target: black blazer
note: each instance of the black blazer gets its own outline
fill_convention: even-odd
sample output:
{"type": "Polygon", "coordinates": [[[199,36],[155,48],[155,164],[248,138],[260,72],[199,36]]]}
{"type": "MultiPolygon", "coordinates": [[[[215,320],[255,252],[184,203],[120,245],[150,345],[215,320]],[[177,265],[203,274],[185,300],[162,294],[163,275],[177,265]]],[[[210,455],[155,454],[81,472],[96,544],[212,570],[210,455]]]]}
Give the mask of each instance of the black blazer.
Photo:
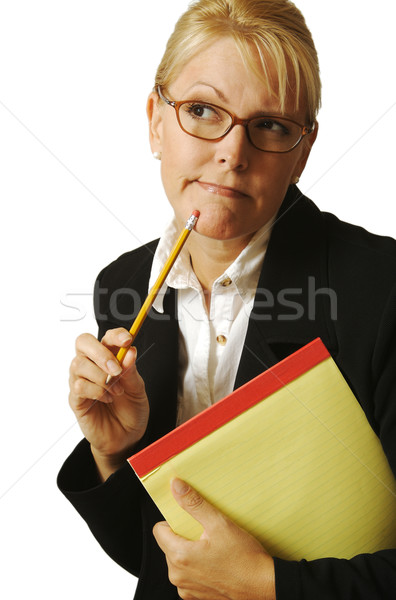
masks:
{"type": "MultiPolygon", "coordinates": [[[[380,439],[394,474],[396,474],[396,240],[373,235],[360,228],[339,221],[335,216],[321,212],[292,185],[281,208],[280,217],[274,227],[263,266],[234,387],[238,387],[316,337],[321,337],[356,395],[372,427],[380,439]]],[[[88,443],[84,439],[64,464],[58,478],[59,487],[83,517],[106,552],[121,565],[139,578],[135,599],[165,600],[178,598],[177,591],[168,581],[166,562],[152,535],[152,526],[162,517],[127,464],[103,484],[99,484],[88,443]]],[[[287,561],[275,558],[277,600],[388,600],[396,598],[396,549],[389,549],[370,555],[360,555],[350,560],[328,558],[312,561],[287,561]]],[[[136,340],[139,370],[145,381],[151,409],[149,425],[140,446],[145,446],[174,428],[176,419],[178,344],[175,291],[169,288],[164,301],[165,313],[161,315],[152,310],[136,340]]],[[[102,271],[96,283],[95,308],[99,326],[99,338],[110,328],[123,326],[128,328],[146,296],[152,260],[157,242],[152,242],[122,256],[102,271]]]]}

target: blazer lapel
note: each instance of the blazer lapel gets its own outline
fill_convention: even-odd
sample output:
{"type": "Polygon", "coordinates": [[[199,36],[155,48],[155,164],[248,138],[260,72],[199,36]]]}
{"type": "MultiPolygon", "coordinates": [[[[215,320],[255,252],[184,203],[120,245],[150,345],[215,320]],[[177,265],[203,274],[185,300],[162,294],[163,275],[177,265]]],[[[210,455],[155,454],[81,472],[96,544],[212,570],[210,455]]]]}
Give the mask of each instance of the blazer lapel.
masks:
{"type": "Polygon", "coordinates": [[[330,317],[332,306],[336,299],[327,282],[327,242],[325,225],[323,215],[313,203],[302,195],[295,186],[291,186],[283,203],[271,235],[258,286],[235,384],[235,388],[241,385],[315,338],[320,336],[330,352],[336,353],[337,344],[330,317]]]}

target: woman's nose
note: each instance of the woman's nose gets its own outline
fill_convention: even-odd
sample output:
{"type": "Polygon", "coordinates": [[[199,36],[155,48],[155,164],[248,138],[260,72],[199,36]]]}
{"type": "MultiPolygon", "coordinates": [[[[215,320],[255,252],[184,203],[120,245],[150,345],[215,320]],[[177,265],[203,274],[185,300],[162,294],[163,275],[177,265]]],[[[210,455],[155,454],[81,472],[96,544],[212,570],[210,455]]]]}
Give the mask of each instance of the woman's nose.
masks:
{"type": "Polygon", "coordinates": [[[246,169],[248,165],[248,156],[251,145],[248,139],[246,128],[242,125],[235,125],[223,139],[216,143],[216,158],[217,162],[227,165],[231,170],[236,170],[241,171],[246,169]]]}

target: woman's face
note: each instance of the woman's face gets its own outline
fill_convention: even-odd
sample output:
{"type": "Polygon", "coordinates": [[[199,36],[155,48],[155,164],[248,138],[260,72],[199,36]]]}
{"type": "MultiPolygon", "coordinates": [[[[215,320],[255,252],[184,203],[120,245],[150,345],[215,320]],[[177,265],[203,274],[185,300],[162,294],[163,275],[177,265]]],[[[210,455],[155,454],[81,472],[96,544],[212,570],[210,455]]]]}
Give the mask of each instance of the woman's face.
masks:
{"type": "MultiPolygon", "coordinates": [[[[182,227],[195,208],[201,213],[196,229],[199,234],[218,240],[250,239],[255,232],[276,214],[294,176],[301,175],[310,151],[315,134],[308,135],[293,151],[283,154],[274,154],[260,151],[249,142],[245,127],[237,125],[221,140],[216,142],[197,139],[187,134],[179,127],[174,108],[158,100],[157,94],[151,94],[148,103],[148,112],[150,123],[150,135],[152,150],[162,152],[162,179],[166,194],[182,227]]],[[[254,73],[245,67],[233,40],[227,38],[218,40],[205,50],[197,54],[184,68],[165,92],[170,100],[198,100],[219,105],[242,118],[250,118],[264,113],[274,115],[280,114],[279,103],[268,91],[254,73]]],[[[290,97],[286,105],[286,116],[302,124],[306,124],[306,107],[301,104],[298,111],[294,111],[294,97],[290,97]]]]}

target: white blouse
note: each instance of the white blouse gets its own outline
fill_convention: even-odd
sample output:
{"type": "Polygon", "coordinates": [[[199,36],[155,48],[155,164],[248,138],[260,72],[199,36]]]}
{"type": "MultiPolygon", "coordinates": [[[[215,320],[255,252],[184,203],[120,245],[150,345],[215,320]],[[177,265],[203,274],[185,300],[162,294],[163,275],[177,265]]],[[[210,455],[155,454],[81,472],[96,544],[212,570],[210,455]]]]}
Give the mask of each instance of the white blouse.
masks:
{"type": "MultiPolygon", "coordinates": [[[[206,309],[203,290],[192,268],[188,250],[184,246],[153,305],[156,311],[163,313],[163,297],[168,286],[178,290],[179,355],[178,410],[177,425],[182,423],[232,392],[260,274],[271,231],[273,220],[258,231],[237,258],[212,285],[209,315],[206,309]]],[[[159,274],[180,232],[173,219],[162,235],[154,257],[149,284],[151,288],[159,274]]]]}

